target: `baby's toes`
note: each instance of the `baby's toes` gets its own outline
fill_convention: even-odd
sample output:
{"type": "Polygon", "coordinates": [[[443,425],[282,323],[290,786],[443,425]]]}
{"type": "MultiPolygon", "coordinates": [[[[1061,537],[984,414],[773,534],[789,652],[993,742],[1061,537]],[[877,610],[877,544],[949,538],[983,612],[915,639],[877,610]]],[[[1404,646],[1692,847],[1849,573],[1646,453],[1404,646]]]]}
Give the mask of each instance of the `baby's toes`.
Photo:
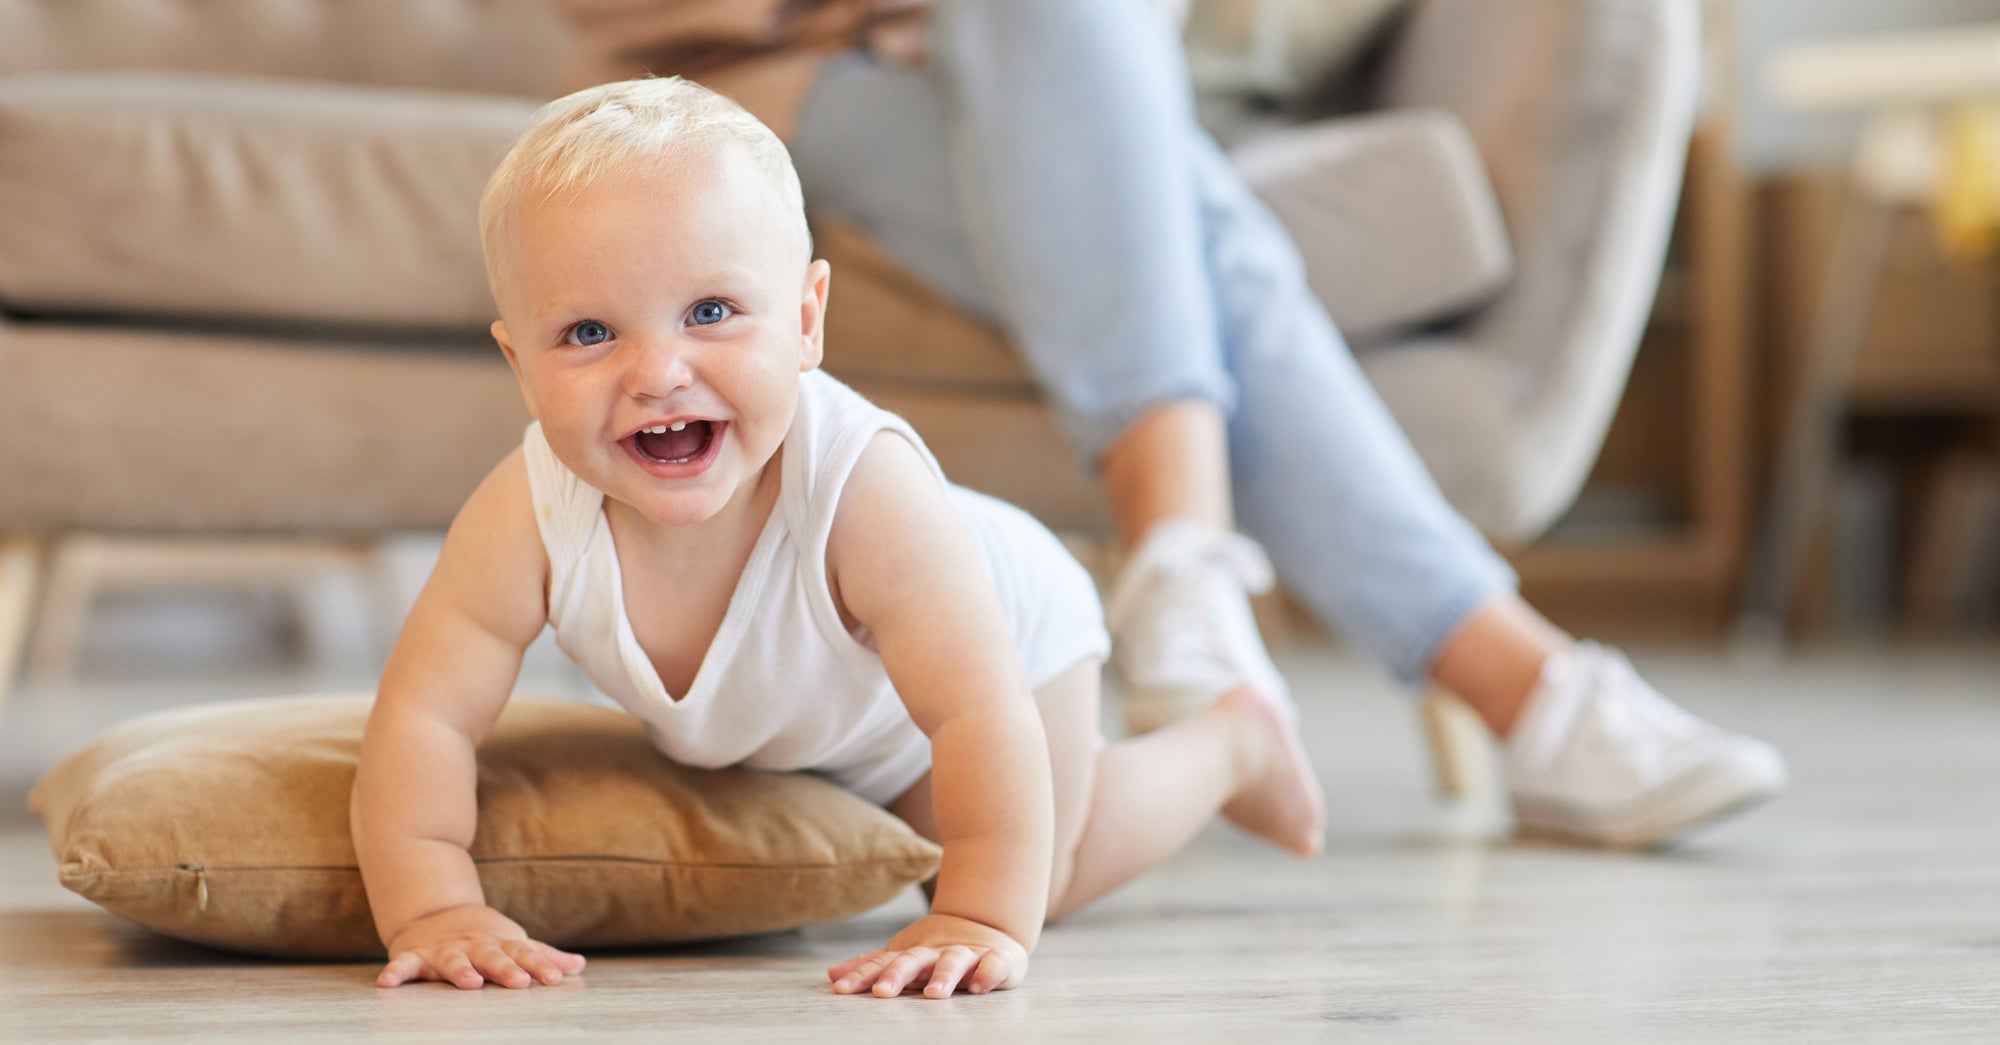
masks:
{"type": "Polygon", "coordinates": [[[1236,716],[1238,721],[1254,730],[1258,755],[1252,772],[1222,811],[1224,817],[1240,828],[1283,847],[1302,857],[1316,854],[1323,844],[1324,798],[1318,780],[1292,722],[1273,703],[1247,686],[1230,691],[1217,702],[1216,710],[1236,716]]]}

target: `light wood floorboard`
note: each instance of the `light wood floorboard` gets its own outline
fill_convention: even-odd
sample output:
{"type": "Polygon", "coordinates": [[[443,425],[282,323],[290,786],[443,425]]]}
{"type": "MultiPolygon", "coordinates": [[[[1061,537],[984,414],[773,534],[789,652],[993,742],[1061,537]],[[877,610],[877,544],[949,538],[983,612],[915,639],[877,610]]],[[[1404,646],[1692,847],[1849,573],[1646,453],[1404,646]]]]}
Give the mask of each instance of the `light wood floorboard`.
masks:
{"type": "Polygon", "coordinates": [[[66,894],[19,796],[42,764],[111,718],[198,696],[353,687],[351,678],[101,679],[60,704],[24,689],[0,729],[0,1038],[27,1041],[163,1038],[210,1041],[657,1039],[839,1042],[876,1039],[1077,1040],[1691,1041],[2000,1040],[2000,648],[1820,648],[1786,665],[1738,665],[1707,649],[1635,650],[1640,668],[1694,709],[1776,740],[1791,757],[1796,786],[1787,799],[1660,856],[1598,854],[1492,838],[1490,818],[1444,807],[1429,794],[1415,712],[1377,673],[1328,648],[1306,644],[1282,656],[1299,692],[1333,812],[1328,853],[1297,863],[1216,827],[1170,865],[1047,934],[1026,990],[939,1003],[831,997],[819,970],[830,961],[876,945],[918,909],[914,895],[864,917],[769,937],[648,953],[595,955],[588,974],[560,988],[466,993],[436,985],[377,992],[369,965],[285,965],[216,954],[153,937],[66,894]]]}

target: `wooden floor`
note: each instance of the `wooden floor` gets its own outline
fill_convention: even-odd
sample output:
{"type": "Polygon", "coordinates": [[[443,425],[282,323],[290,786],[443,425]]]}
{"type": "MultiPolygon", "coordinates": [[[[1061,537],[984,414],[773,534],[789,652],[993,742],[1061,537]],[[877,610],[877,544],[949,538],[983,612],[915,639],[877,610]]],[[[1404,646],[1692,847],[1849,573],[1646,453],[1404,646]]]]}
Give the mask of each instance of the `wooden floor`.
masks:
{"type": "Polygon", "coordinates": [[[1329,852],[1297,863],[1216,828],[1170,865],[1046,935],[1025,990],[942,1002],[831,997],[819,970],[830,961],[877,944],[917,910],[913,896],[865,917],[765,938],[653,953],[595,955],[587,975],[557,989],[463,993],[437,984],[378,992],[368,965],[283,965],[216,954],[147,935],[59,890],[37,827],[18,810],[25,785],[49,758],[114,717],[192,697],[348,686],[353,680],[248,675],[218,680],[90,682],[67,704],[30,688],[12,703],[0,735],[0,1039],[32,1041],[175,1037],[206,1041],[343,1041],[361,1038],[532,1040],[565,1037],[837,1042],[887,1037],[1013,1040],[1282,1040],[1345,1037],[1386,1040],[2000,1040],[2000,648],[1907,650],[1823,647],[1784,665],[1741,665],[1705,649],[1635,650],[1640,667],[1690,707],[1776,740],[1792,758],[1796,790],[1784,801],[1662,856],[1604,855],[1489,838],[1490,818],[1435,803],[1421,774],[1414,716],[1377,674],[1322,646],[1287,651],[1332,805],[1329,852]]]}

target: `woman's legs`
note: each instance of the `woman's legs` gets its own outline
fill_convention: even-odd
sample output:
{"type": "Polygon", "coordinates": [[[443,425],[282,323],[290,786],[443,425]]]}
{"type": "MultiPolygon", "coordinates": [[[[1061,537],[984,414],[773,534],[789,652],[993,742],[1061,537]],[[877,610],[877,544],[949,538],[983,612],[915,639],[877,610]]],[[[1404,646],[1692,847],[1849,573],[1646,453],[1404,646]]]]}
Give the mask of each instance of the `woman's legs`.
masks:
{"type": "Polygon", "coordinates": [[[1510,590],[1484,601],[1445,639],[1430,667],[1430,679],[1469,704],[1496,736],[1508,737],[1538,683],[1549,659],[1574,647],[1575,639],[1545,618],[1510,590]]]}
{"type": "Polygon", "coordinates": [[[1137,547],[1144,535],[1171,519],[1190,519],[1219,531],[1235,530],[1227,452],[1227,420],[1214,404],[1194,399],[1163,403],[1144,412],[1108,445],[1099,460],[1099,470],[1112,510],[1119,543],[1128,552],[1137,547]]]}
{"type": "Polygon", "coordinates": [[[1234,390],[1216,342],[1214,313],[1201,260],[1204,245],[1178,122],[1170,133],[1120,118],[1100,134],[1094,113],[1054,120],[1047,116],[1082,100],[1109,113],[1158,108],[1143,99],[1170,92],[1144,64],[1124,62],[1121,48],[1095,56],[1095,41],[1122,34],[1135,20],[1164,33],[1146,0],[978,2],[940,4],[932,69],[916,71],[878,65],[859,54],[835,60],[821,74],[790,143],[811,210],[838,214],[855,222],[962,308],[1004,323],[1051,400],[1080,458],[1092,466],[1138,417],[1168,402],[1210,403],[1227,412],[1234,390]],[[1098,166],[1102,154],[1115,156],[1137,179],[1098,166]],[[957,69],[959,54],[980,65],[976,72],[957,69]]]}
{"type": "Polygon", "coordinates": [[[1237,377],[1240,403],[1229,430],[1237,504],[1245,530],[1267,545],[1289,584],[1312,606],[1379,654],[1406,683],[1428,677],[1466,700],[1496,734],[1506,736],[1551,656],[1570,650],[1575,641],[1518,598],[1512,572],[1444,499],[1309,288],[1289,237],[1206,138],[1195,138],[1202,203],[1211,240],[1210,265],[1223,320],[1230,371],[1237,377]],[[1316,446],[1337,445],[1340,467],[1330,469],[1316,446]]]}
{"type": "MultiPolygon", "coordinates": [[[[1136,537],[1161,516],[1224,520],[1231,478],[1243,527],[1266,544],[1289,585],[1323,617],[1408,683],[1420,681],[1448,639],[1483,606],[1512,592],[1512,573],[1444,500],[1301,278],[1290,242],[1194,122],[1176,39],[1149,0],[947,0],[939,5],[931,71],[907,72],[854,63],[828,71],[803,117],[794,147],[812,204],[852,217],[961,304],[1006,324],[1088,462],[1105,464],[1107,483],[1123,505],[1121,530],[1136,537]],[[1228,465],[1184,466],[1219,447],[1191,451],[1227,417],[1228,465]]],[[[1486,704],[1476,672],[1466,697],[1486,704]]]]}
{"type": "Polygon", "coordinates": [[[1174,718],[1149,712],[1248,683],[1260,691],[1285,692],[1250,624],[1243,592],[1261,581],[1260,554],[1232,543],[1218,523],[1232,479],[1238,519],[1267,546],[1293,591],[1406,684],[1432,676],[1463,695],[1508,742],[1503,773],[1522,824],[1606,845],[1654,845],[1710,818],[1776,794],[1785,784],[1783,761],[1770,746],[1711,727],[1658,695],[1613,651],[1571,640],[1519,600],[1511,571],[1443,498],[1306,285],[1289,239],[1193,121],[1178,45],[1148,0],[939,0],[931,75],[899,74],[852,64],[830,70],[808,109],[795,151],[810,199],[861,220],[882,243],[967,307],[1007,325],[1088,463],[1104,464],[1129,538],[1145,537],[1112,597],[1114,657],[1128,679],[1127,721],[1142,728],[1174,718]],[[1214,429],[1225,418],[1228,461],[1181,469],[1176,453],[1219,454],[1214,429]]]}
{"type": "Polygon", "coordinates": [[[1001,321],[1014,336],[1083,461],[1102,470],[1127,552],[1165,521],[1185,522],[1169,556],[1141,549],[1137,559],[1161,569],[1126,569],[1113,599],[1114,665],[1124,682],[1127,725],[1141,730],[1199,706],[1245,680],[1282,697],[1284,685],[1257,638],[1239,568],[1263,553],[1234,544],[1224,422],[1234,392],[1217,339],[1199,220],[1180,140],[1192,115],[1162,118],[1147,97],[1174,99],[1174,69],[1147,61],[1126,62],[1117,42],[1136,24],[1173,42],[1147,0],[1081,4],[1026,0],[1015,4],[948,3],[937,10],[934,65],[921,73],[851,57],[824,68],[791,144],[811,208],[851,219],[963,308],[1001,321]],[[1136,115],[1099,134],[1085,121],[1049,118],[1069,104],[1066,95],[1136,115]],[[960,57],[980,66],[957,90],[960,57]],[[1104,177],[1097,164],[1108,154],[1124,166],[1104,177]]]}

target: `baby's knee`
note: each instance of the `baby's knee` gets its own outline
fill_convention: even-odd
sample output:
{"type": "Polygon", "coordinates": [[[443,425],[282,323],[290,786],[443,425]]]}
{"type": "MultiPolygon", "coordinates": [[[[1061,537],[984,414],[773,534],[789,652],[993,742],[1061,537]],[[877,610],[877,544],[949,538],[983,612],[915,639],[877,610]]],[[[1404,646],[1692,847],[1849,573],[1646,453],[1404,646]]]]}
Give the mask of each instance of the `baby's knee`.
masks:
{"type": "Polygon", "coordinates": [[[1052,921],[1068,913],[1074,907],[1067,902],[1075,864],[1073,853],[1058,851],[1053,859],[1048,903],[1045,912],[1045,920],[1052,921]]]}

